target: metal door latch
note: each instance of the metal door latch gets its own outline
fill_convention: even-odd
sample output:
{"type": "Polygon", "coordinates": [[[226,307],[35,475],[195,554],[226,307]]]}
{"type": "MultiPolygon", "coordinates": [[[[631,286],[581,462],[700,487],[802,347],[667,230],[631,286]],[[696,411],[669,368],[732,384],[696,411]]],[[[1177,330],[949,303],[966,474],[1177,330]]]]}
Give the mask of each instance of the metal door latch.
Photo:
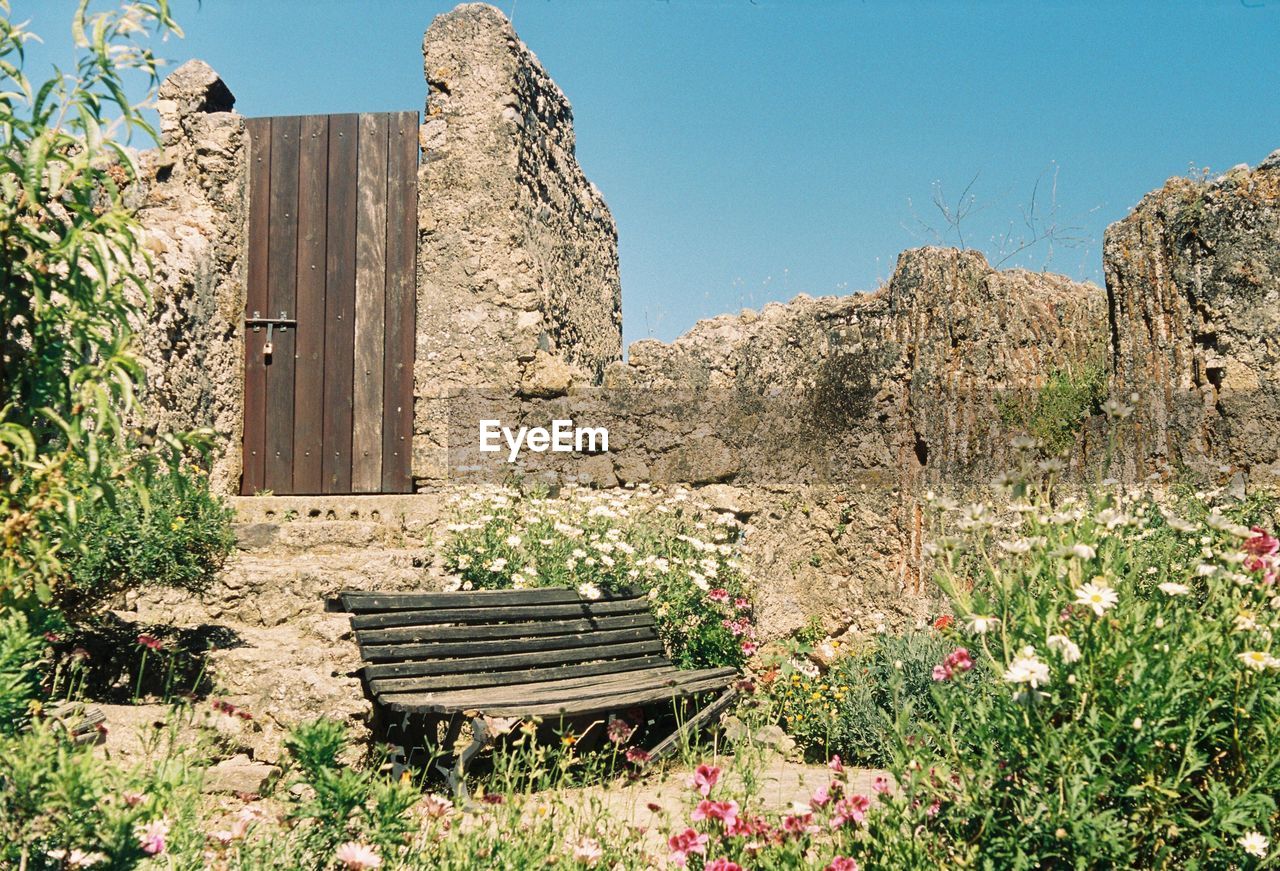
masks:
{"type": "Polygon", "coordinates": [[[263,325],[267,326],[267,335],[263,350],[264,359],[269,359],[273,352],[273,330],[278,327],[282,332],[287,330],[291,326],[296,327],[296,319],[288,319],[287,312],[281,311],[278,318],[262,318],[259,311],[255,310],[250,318],[246,318],[245,325],[252,326],[254,333],[260,332],[263,325]]]}

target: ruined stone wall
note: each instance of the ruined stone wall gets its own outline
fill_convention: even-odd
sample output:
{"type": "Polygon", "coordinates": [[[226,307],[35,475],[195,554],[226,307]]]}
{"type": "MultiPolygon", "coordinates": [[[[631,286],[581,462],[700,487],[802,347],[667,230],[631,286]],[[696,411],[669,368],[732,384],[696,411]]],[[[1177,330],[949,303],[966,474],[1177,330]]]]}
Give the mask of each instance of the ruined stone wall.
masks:
{"type": "Polygon", "coordinates": [[[1252,170],[1242,165],[1211,181],[1175,178],[1142,199],[1130,215],[1108,228],[1104,243],[1104,262],[1111,319],[1110,325],[1116,393],[1136,398],[1134,421],[1125,438],[1129,475],[1172,474],[1183,468],[1204,474],[1239,474],[1253,486],[1277,487],[1280,480],[1280,150],[1252,170]]]}
{"type": "Polygon", "coordinates": [[[548,356],[595,377],[621,353],[621,304],[614,221],[598,190],[585,178],[575,159],[572,116],[568,101],[498,10],[483,4],[468,4],[436,19],[424,37],[425,73],[429,90],[422,135],[423,159],[420,175],[419,322],[415,380],[420,399],[415,414],[414,477],[424,480],[442,477],[447,412],[443,399],[450,391],[480,386],[516,388],[534,361],[548,356]]]}
{"type": "MultiPolygon", "coordinates": [[[[1103,289],[1049,274],[993,270],[978,252],[928,248],[903,252],[891,281],[876,293],[794,301],[701,322],[673,343],[635,342],[627,362],[608,367],[603,388],[575,386],[571,378],[539,381],[537,390],[495,391],[450,434],[454,442],[475,446],[479,418],[538,426],[560,417],[609,429],[610,451],[592,456],[526,453],[515,465],[494,454],[453,456],[451,468],[499,481],[512,474],[605,487],[640,484],[701,486],[711,500],[750,521],[749,552],[759,587],[759,616],[767,632],[782,635],[816,616],[833,628],[902,625],[935,606],[924,563],[924,493],[930,489],[961,495],[979,493],[1013,461],[1009,444],[1021,425],[1001,412],[1009,399],[1034,398],[1050,373],[1102,365],[1106,358],[1107,308],[1103,289]]],[[[1076,461],[1090,449],[1083,425],[1077,443],[1076,461]]]]}
{"type": "Polygon", "coordinates": [[[137,199],[145,246],[154,263],[153,314],[139,330],[140,350],[148,378],[142,404],[144,424],[162,431],[186,431],[207,426],[217,433],[211,480],[216,491],[234,493],[239,487],[243,417],[243,347],[242,324],[244,304],[247,160],[243,119],[232,111],[234,97],[214,71],[201,61],[189,61],[168,77],[159,91],[160,147],[140,157],[141,183],[130,195],[137,199]]]}
{"type": "MultiPolygon", "coordinates": [[[[824,424],[843,436],[828,447],[842,474],[810,485],[749,490],[745,501],[761,505],[747,541],[752,573],[761,580],[761,619],[774,633],[798,628],[812,615],[834,629],[874,630],[878,625],[911,622],[936,607],[936,593],[924,578],[924,494],[928,489],[961,493],[982,490],[1011,461],[1008,445],[1018,426],[1001,418],[1000,398],[1036,392],[1053,370],[1073,371],[1106,358],[1107,312],[1103,289],[1057,276],[1019,270],[995,271],[978,252],[927,248],[904,252],[888,285],[873,294],[797,301],[706,321],[669,345],[646,340],[633,345],[623,380],[664,386],[679,383],[804,393],[825,412],[824,424]]],[[[794,444],[779,443],[777,452],[795,451],[794,444]]]]}

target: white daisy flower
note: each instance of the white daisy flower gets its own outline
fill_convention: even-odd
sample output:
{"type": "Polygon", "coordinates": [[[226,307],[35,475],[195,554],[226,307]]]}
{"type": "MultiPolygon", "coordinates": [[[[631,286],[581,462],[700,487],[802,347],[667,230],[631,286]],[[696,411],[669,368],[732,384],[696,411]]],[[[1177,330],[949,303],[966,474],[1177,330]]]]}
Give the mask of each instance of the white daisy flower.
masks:
{"type": "Polygon", "coordinates": [[[1008,667],[1003,676],[1004,681],[1012,683],[1024,683],[1033,689],[1049,682],[1050,674],[1048,666],[1037,658],[1034,647],[1026,646],[1022,652],[1008,667]]]}
{"type": "Polygon", "coordinates": [[[970,614],[964,618],[968,632],[975,634],[985,634],[999,624],[999,619],[993,616],[986,616],[975,614],[970,614]]]}
{"type": "Polygon", "coordinates": [[[1265,858],[1267,854],[1269,845],[1269,839],[1257,831],[1250,831],[1240,838],[1238,842],[1244,851],[1249,854],[1258,858],[1265,858]]]}
{"type": "Polygon", "coordinates": [[[1236,655],[1245,666],[1252,670],[1261,672],[1267,669],[1280,669],[1280,660],[1267,652],[1250,650],[1236,655]]]}
{"type": "Polygon", "coordinates": [[[1059,654],[1064,663],[1070,664],[1078,661],[1082,655],[1079,646],[1064,635],[1056,634],[1048,636],[1047,643],[1048,647],[1059,654]]]}
{"type": "Polygon", "coordinates": [[[1085,584],[1074,591],[1076,596],[1076,603],[1091,608],[1097,616],[1102,616],[1118,602],[1118,594],[1104,582],[1099,580],[1085,584]]]}

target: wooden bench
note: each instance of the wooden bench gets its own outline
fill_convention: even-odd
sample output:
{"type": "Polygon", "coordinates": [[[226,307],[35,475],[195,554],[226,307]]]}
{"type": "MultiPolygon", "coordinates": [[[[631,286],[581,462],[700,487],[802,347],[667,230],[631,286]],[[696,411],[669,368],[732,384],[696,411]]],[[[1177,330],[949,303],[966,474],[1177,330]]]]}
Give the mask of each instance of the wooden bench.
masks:
{"type": "MultiPolygon", "coordinates": [[[[369,694],[381,712],[400,719],[401,736],[421,735],[431,744],[443,725],[446,734],[436,748],[451,755],[464,719],[470,719],[473,742],[442,768],[455,792],[466,795],[465,774],[472,758],[495,736],[485,718],[536,718],[552,722],[662,704],[712,693],[719,695],[648,752],[650,759],[660,758],[677,748],[680,739],[714,720],[735,699],[738,671],[732,668],[679,670],[667,659],[645,596],[636,592],[588,601],[569,588],[435,593],[376,593],[346,590],[338,595],[335,609],[349,613],[364,664],[361,670],[369,694]]],[[[399,746],[400,753],[411,752],[411,746],[399,746]]]]}

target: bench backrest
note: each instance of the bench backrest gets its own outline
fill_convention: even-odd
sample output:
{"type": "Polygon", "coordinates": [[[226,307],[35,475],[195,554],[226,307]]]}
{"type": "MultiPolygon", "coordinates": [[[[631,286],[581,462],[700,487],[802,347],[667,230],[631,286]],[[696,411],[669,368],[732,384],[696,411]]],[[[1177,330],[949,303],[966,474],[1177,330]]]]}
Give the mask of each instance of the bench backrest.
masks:
{"type": "Polygon", "coordinates": [[[379,593],[348,591],[338,595],[342,610],[352,614],[351,622],[365,665],[363,673],[373,695],[474,688],[592,677],[658,667],[670,667],[644,595],[632,592],[588,601],[567,587],[542,589],[432,593],[379,593]]]}

